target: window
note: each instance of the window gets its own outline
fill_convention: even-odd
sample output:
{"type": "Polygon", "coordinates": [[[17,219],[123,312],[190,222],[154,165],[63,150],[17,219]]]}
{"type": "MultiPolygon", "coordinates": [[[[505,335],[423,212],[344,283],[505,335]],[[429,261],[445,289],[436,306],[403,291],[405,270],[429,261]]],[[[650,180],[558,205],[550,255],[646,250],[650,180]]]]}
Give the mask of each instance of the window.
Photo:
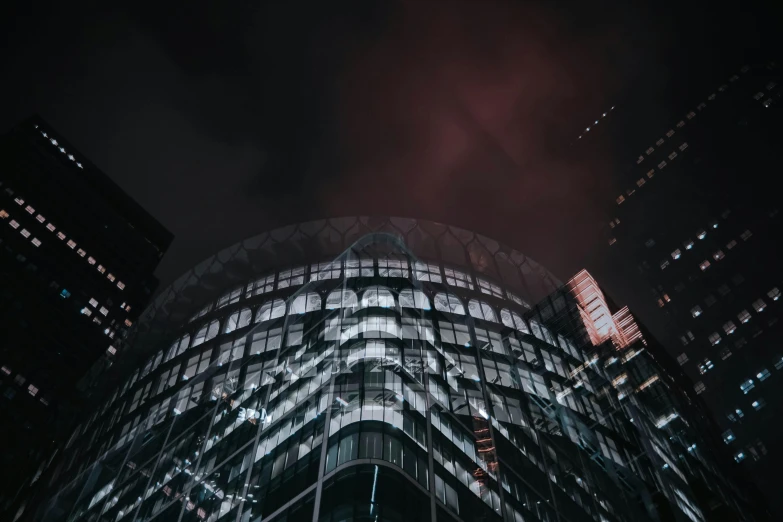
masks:
{"type": "Polygon", "coordinates": [[[305,266],[279,272],[278,283],[278,288],[280,289],[303,284],[304,282],[305,266]]]}
{"type": "Polygon", "coordinates": [[[102,265],[98,265],[97,268],[98,271],[103,274],[104,272],[105,274],[106,270],[102,265]]]}
{"type": "Polygon", "coordinates": [[[37,387],[32,384],[31,383],[28,387],[28,393],[32,396],[36,396],[39,390],[37,387]]]}
{"type": "Polygon", "coordinates": [[[682,151],[683,151],[688,148],[688,145],[686,141],[679,146],[679,150],[682,151]]]}
{"type": "Polygon", "coordinates": [[[759,313],[760,313],[766,308],[766,304],[765,303],[762,299],[758,299],[752,303],[753,308],[759,313]]]}
{"type": "Polygon", "coordinates": [[[405,278],[409,277],[408,265],[407,260],[385,259],[378,259],[378,275],[381,277],[403,277],[405,278]]]}
{"type": "Polygon", "coordinates": [[[345,308],[356,309],[358,306],[358,298],[355,292],[349,289],[343,290],[338,289],[333,291],[327,296],[326,305],[326,310],[333,310],[341,308],[345,308]]]}
{"type": "Polygon", "coordinates": [[[30,232],[23,228],[20,232],[25,238],[29,238],[30,236],[30,232]]]}
{"type": "Polygon", "coordinates": [[[266,351],[275,351],[281,346],[282,328],[276,328],[267,331],[263,331],[253,334],[253,339],[251,347],[252,353],[259,354],[266,351]]]}
{"type": "Polygon", "coordinates": [[[710,266],[710,262],[708,260],[704,260],[699,266],[702,271],[705,271],[710,266]]]}
{"type": "Polygon", "coordinates": [[[702,381],[699,381],[694,385],[694,389],[697,395],[703,393],[706,389],[706,387],[702,381]]]}
{"type": "Polygon", "coordinates": [[[686,123],[682,120],[676,124],[677,128],[682,128],[685,124],[686,123]]]}
{"type": "Polygon", "coordinates": [[[66,236],[61,232],[58,232],[57,235],[58,239],[63,240],[64,240],[66,236]]]}
{"type": "Polygon", "coordinates": [[[46,226],[46,227],[49,231],[53,232],[57,229],[56,228],[53,224],[49,223],[46,226]]]}
{"type": "Polygon", "coordinates": [[[484,302],[473,299],[470,299],[468,306],[469,313],[472,317],[494,322],[498,322],[497,317],[491,306],[484,302]]]}
{"type": "Polygon", "coordinates": [[[699,240],[703,240],[706,236],[706,231],[703,229],[699,229],[701,230],[697,231],[697,237],[699,240]]]}
{"type": "Polygon", "coordinates": [[[530,332],[525,322],[516,312],[510,311],[507,309],[502,309],[500,314],[502,323],[506,326],[520,331],[529,334],[530,332]]]}
{"type": "Polygon", "coordinates": [[[88,264],[93,265],[95,265],[96,261],[93,257],[88,257],[87,262],[88,260],[88,264]]]}
{"type": "Polygon", "coordinates": [[[270,292],[274,289],[275,273],[261,278],[248,284],[246,288],[246,297],[264,294],[270,292]]]}
{"type": "Polygon", "coordinates": [[[531,309],[530,305],[517,295],[509,291],[507,291],[507,295],[510,300],[526,308],[527,309],[531,309]]]}
{"type": "Polygon", "coordinates": [[[713,254],[713,259],[717,261],[720,260],[722,260],[725,256],[724,254],[720,249],[713,254]]]}
{"type": "Polygon", "coordinates": [[[704,374],[715,367],[709,358],[705,358],[698,366],[698,367],[700,374],[704,374]]]}
{"type": "Polygon", "coordinates": [[[774,366],[777,370],[779,370],[783,369],[783,356],[777,356],[775,361],[774,366]]]}
{"type": "Polygon", "coordinates": [[[6,366],[2,366],[0,369],[0,371],[6,375],[10,375],[11,374],[11,370],[10,368],[6,366]]]}
{"type": "Polygon", "coordinates": [[[480,291],[485,294],[491,295],[502,299],[504,297],[501,288],[497,285],[481,278],[477,278],[478,283],[480,291]]]}
{"type": "Polygon", "coordinates": [[[371,287],[363,292],[361,300],[361,308],[371,307],[394,308],[396,304],[394,297],[390,290],[385,288],[375,286],[377,287],[371,287]]]}
{"type": "Polygon", "coordinates": [[[676,132],[672,129],[671,129],[666,133],[666,137],[671,137],[676,132]]]}
{"type": "Polygon", "coordinates": [[[712,332],[708,337],[708,339],[713,346],[719,344],[721,340],[721,336],[716,332],[712,332]]]}
{"type": "Polygon", "coordinates": [[[417,261],[414,267],[414,275],[417,280],[424,281],[439,283],[443,282],[439,265],[417,261]]]}
{"type": "Polygon", "coordinates": [[[69,247],[72,249],[73,249],[76,247],[76,243],[72,240],[68,240],[67,245],[69,247]]]}
{"type": "Polygon", "coordinates": [[[774,287],[767,293],[768,297],[772,299],[773,301],[777,301],[780,297],[781,293],[780,290],[776,287],[774,287]]]}
{"type": "Polygon", "coordinates": [[[108,311],[105,307],[101,307],[99,311],[100,311],[100,313],[107,317],[108,311]]]}
{"type": "Polygon", "coordinates": [[[734,455],[734,458],[737,463],[741,462],[745,459],[745,455],[744,452],[740,451],[734,455]]]}
{"type": "Polygon", "coordinates": [[[647,155],[651,155],[654,151],[655,149],[652,147],[650,147],[645,151],[647,155]]]}
{"type": "Polygon", "coordinates": [[[38,247],[41,245],[41,241],[36,238],[33,238],[31,241],[34,246],[38,247]]]}
{"type": "Polygon", "coordinates": [[[682,353],[677,357],[677,361],[680,366],[684,365],[689,359],[687,354],[686,353],[682,353]]]}
{"type": "Polygon", "coordinates": [[[119,281],[117,283],[117,287],[121,290],[123,290],[125,288],[125,284],[123,282],[119,281]]]}
{"type": "Polygon", "coordinates": [[[311,292],[306,294],[300,294],[293,299],[289,312],[291,314],[301,314],[313,311],[317,311],[321,309],[321,299],[319,293],[311,292]]]}
{"type": "Polygon", "coordinates": [[[625,201],[625,197],[622,195],[620,195],[616,200],[617,204],[619,205],[623,203],[625,201]]]}
{"type": "Polygon", "coordinates": [[[464,346],[468,346],[470,343],[470,336],[468,328],[466,325],[458,324],[454,324],[449,322],[439,321],[439,329],[442,341],[447,343],[456,344],[464,346]]]}
{"type": "Polygon", "coordinates": [[[372,258],[364,258],[362,259],[348,259],[345,263],[345,267],[346,277],[370,277],[374,276],[374,263],[372,258]]]}
{"type": "Polygon", "coordinates": [[[337,279],[341,276],[341,261],[335,261],[331,262],[314,264],[311,265],[311,270],[310,281],[320,280],[337,279]]]}
{"type": "Polygon", "coordinates": [[[251,323],[252,316],[252,312],[249,308],[245,308],[240,311],[234,312],[228,319],[225,324],[224,333],[229,333],[237,329],[243,328],[247,326],[251,323]]]}
{"type": "Polygon", "coordinates": [[[747,310],[743,310],[738,314],[738,318],[742,324],[747,323],[751,318],[750,314],[747,310]]]}
{"type": "Polygon", "coordinates": [[[658,165],[658,169],[660,170],[666,167],[667,164],[666,161],[661,161],[658,165]]]}
{"type": "Polygon", "coordinates": [[[645,178],[640,178],[640,179],[636,181],[637,186],[641,188],[646,182],[644,179],[645,178]]]}
{"type": "Polygon", "coordinates": [[[242,294],[243,287],[239,287],[220,297],[216,305],[216,309],[222,308],[230,304],[238,303],[242,294]]]}
{"type": "Polygon", "coordinates": [[[671,152],[668,157],[670,161],[676,158],[677,157],[677,153],[675,152],[671,152]]]}
{"type": "Polygon", "coordinates": [[[9,223],[10,226],[15,229],[18,229],[19,225],[16,221],[12,219],[9,223]]]}
{"type": "Polygon", "coordinates": [[[286,311],[286,305],[284,301],[280,299],[273,300],[275,301],[264,303],[257,311],[255,322],[260,322],[278,318],[284,316],[286,311]]]}
{"type": "Polygon", "coordinates": [[[742,240],[747,241],[752,235],[751,231],[749,230],[745,230],[740,236],[742,240]]]}
{"type": "Polygon", "coordinates": [[[770,377],[771,374],[770,374],[769,370],[765,369],[762,369],[756,376],[759,380],[761,382],[765,380],[770,377]]]}
{"type": "Polygon", "coordinates": [[[681,250],[679,249],[677,249],[671,253],[671,257],[675,260],[678,260],[681,256],[681,250]]]}
{"type": "Polygon", "coordinates": [[[693,248],[694,244],[694,242],[690,240],[684,242],[684,246],[686,250],[689,250],[693,248]]]}
{"type": "Polygon", "coordinates": [[[417,289],[404,289],[400,291],[399,296],[400,306],[406,308],[415,308],[425,310],[429,310],[431,309],[428,297],[421,291],[417,289]]]}
{"type": "Polygon", "coordinates": [[[656,141],[656,145],[659,146],[660,146],[664,143],[664,139],[662,138],[660,138],[660,139],[656,141]]]}
{"type": "Polygon", "coordinates": [[[729,294],[732,290],[725,284],[723,284],[718,287],[718,292],[721,296],[725,296],[729,294]]]}
{"type": "Polygon", "coordinates": [[[699,316],[702,314],[702,310],[700,306],[697,305],[691,309],[691,313],[694,318],[699,316]]]}
{"type": "Polygon", "coordinates": [[[724,347],[724,348],[720,350],[719,354],[722,360],[725,360],[729,358],[732,354],[732,353],[728,347],[724,347]]]}
{"type": "Polygon", "coordinates": [[[80,248],[80,249],[77,250],[77,254],[82,257],[85,257],[86,253],[84,250],[80,248]]]}
{"type": "Polygon", "coordinates": [[[26,380],[22,375],[18,375],[14,378],[14,382],[16,382],[19,386],[23,386],[26,381],[26,380]]]}
{"type": "Polygon", "coordinates": [[[652,178],[654,177],[654,169],[650,169],[647,173],[647,177],[651,179],[652,178]]]}
{"type": "Polygon", "coordinates": [[[736,326],[733,322],[734,321],[727,321],[723,326],[723,328],[727,335],[733,334],[737,327],[736,326]]]}
{"type": "Polygon", "coordinates": [[[435,295],[434,299],[435,303],[435,309],[439,311],[452,313],[461,315],[465,315],[465,311],[464,306],[460,300],[452,294],[440,293],[435,295]]]}
{"type": "Polygon", "coordinates": [[[652,248],[655,244],[655,243],[654,239],[651,238],[645,241],[645,246],[648,248],[652,248]]]}
{"type": "Polygon", "coordinates": [[[763,408],[766,404],[765,400],[762,398],[758,398],[752,402],[752,405],[755,410],[758,411],[763,408]]]}
{"type": "Polygon", "coordinates": [[[744,395],[745,394],[746,394],[755,387],[755,385],[753,379],[747,379],[740,384],[740,387],[744,395]]]}
{"type": "Polygon", "coordinates": [[[29,205],[24,209],[31,215],[35,213],[35,209],[29,205]]]}

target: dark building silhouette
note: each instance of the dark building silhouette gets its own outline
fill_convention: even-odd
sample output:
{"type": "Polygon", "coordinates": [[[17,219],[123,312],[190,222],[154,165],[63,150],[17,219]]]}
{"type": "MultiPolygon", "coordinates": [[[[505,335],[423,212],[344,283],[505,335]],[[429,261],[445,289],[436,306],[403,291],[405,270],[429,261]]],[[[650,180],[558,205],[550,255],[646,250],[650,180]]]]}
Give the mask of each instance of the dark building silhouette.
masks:
{"type": "Polygon", "coordinates": [[[267,520],[271,521],[412,520],[527,520],[666,521],[755,520],[751,504],[715,463],[678,382],[648,351],[648,339],[627,309],[612,312],[589,274],[582,273],[565,286],[525,255],[484,236],[442,224],[399,218],[351,217],[310,222],[265,233],[229,247],[194,267],[158,295],[133,330],[130,346],[107,374],[46,480],[47,492],[23,514],[31,520],[267,520]]]}
{"type": "Polygon", "coordinates": [[[10,507],[23,489],[36,480],[52,456],[79,403],[76,383],[89,386],[88,370],[97,373],[111,364],[128,330],[149,301],[158,283],[152,274],[173,236],[43,121],[36,117],[21,124],[0,139],[0,295],[0,410],[2,442],[0,484],[0,512],[10,507]]]}
{"type": "Polygon", "coordinates": [[[726,446],[739,468],[755,478],[779,516],[783,516],[783,507],[777,487],[783,459],[783,340],[781,333],[783,270],[780,260],[783,244],[777,176],[783,135],[781,112],[781,70],[775,62],[744,66],[695,98],[690,92],[692,103],[666,126],[638,143],[638,152],[622,171],[607,222],[609,266],[616,272],[645,283],[649,292],[645,300],[657,310],[647,314],[665,334],[661,339],[713,415],[726,446]]]}

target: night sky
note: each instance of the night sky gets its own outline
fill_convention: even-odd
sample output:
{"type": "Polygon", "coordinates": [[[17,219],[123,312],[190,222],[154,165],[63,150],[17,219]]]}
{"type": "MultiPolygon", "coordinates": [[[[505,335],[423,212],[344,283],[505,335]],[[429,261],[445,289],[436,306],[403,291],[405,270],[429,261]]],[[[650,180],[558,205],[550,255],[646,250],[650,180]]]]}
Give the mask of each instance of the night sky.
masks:
{"type": "Polygon", "coordinates": [[[3,37],[0,133],[37,112],[176,236],[157,273],[164,285],[216,250],[275,226],[322,217],[365,213],[427,218],[479,231],[517,247],[564,279],[590,261],[605,215],[601,205],[614,200],[607,188],[613,172],[637,156],[620,139],[596,136],[585,151],[575,153],[574,141],[588,123],[615,104],[619,122],[654,135],[673,120],[668,115],[684,86],[723,77],[723,70],[740,68],[743,56],[771,46],[767,31],[780,21],[747,2],[731,6],[745,11],[715,12],[723,7],[660,2],[592,2],[556,7],[554,3],[443,0],[298,2],[198,1],[131,2],[127,5],[18,2],[0,18],[3,37]]]}

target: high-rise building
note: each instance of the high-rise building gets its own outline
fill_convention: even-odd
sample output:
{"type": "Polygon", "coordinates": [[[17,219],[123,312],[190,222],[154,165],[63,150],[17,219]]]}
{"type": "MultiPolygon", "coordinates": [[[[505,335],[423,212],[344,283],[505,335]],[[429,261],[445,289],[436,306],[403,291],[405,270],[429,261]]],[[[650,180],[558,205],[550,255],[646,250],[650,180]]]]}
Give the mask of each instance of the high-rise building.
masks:
{"type": "Polygon", "coordinates": [[[449,226],[409,219],[360,217],[331,219],[282,228],[241,242],[200,263],[160,293],[135,326],[129,348],[112,367],[90,410],[68,439],[62,457],[46,479],[49,494],[26,512],[32,520],[287,520],[499,520],[692,521],[753,519],[742,494],[720,473],[706,445],[702,445],[674,379],[645,349],[646,337],[626,309],[600,320],[586,273],[565,286],[525,255],[486,237],[449,226]]]}
{"type": "Polygon", "coordinates": [[[0,459],[4,471],[0,476],[0,514],[20,495],[20,488],[29,485],[53,454],[59,433],[73,416],[77,385],[87,372],[109,366],[128,329],[148,303],[158,283],[152,274],[173,236],[42,120],[32,117],[1,138],[2,171],[0,175],[0,375],[0,419],[0,459]]]}
{"type": "Polygon", "coordinates": [[[737,464],[757,479],[774,509],[783,516],[783,506],[776,486],[783,461],[783,336],[781,332],[783,268],[778,258],[783,250],[779,195],[774,173],[780,165],[779,149],[783,143],[783,119],[781,115],[781,71],[774,62],[738,68],[701,95],[666,127],[654,130],[637,149],[619,181],[618,191],[608,196],[612,209],[607,219],[608,253],[617,272],[624,266],[628,277],[643,280],[649,289],[646,300],[658,310],[660,329],[670,335],[661,339],[694,385],[694,390],[709,407],[737,464]]]}

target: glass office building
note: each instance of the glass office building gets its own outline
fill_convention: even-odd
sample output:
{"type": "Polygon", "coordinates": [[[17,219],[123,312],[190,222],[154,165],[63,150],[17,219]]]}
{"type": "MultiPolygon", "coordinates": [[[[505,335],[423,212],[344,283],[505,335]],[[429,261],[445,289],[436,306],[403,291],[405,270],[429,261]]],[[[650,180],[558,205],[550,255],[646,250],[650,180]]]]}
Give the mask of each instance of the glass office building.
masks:
{"type": "Polygon", "coordinates": [[[656,418],[645,397],[661,398],[674,384],[654,362],[645,365],[644,346],[624,316],[617,321],[628,342],[618,343],[609,336],[591,342],[587,317],[570,289],[529,258],[488,238],[461,229],[409,219],[360,217],[327,220],[283,228],[233,245],[195,267],[162,292],[137,323],[131,347],[119,361],[91,413],[69,438],[60,466],[45,478],[50,491],[34,512],[36,520],[182,520],[191,521],[494,520],[521,521],[710,520],[710,511],[690,485],[698,476],[736,519],[746,519],[740,494],[715,473],[709,457],[695,441],[682,436],[688,425],[669,409],[665,418],[656,418]]]}

